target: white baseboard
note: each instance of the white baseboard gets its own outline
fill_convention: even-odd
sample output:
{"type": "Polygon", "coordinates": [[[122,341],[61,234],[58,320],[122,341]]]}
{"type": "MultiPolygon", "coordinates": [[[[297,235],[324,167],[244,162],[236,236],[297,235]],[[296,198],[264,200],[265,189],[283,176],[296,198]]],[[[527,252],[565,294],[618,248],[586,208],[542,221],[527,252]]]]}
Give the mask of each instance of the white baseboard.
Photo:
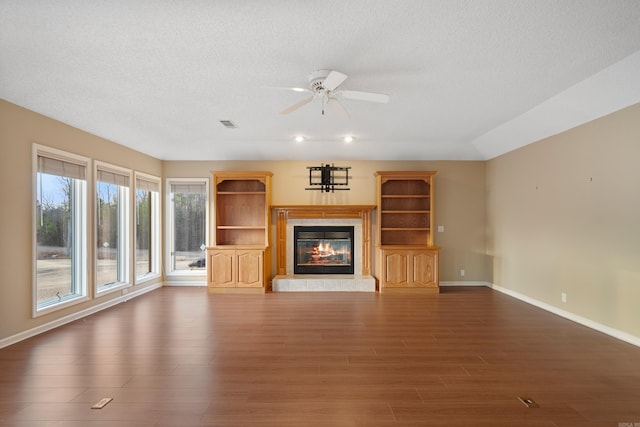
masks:
{"type": "Polygon", "coordinates": [[[147,293],[163,286],[162,282],[154,284],[144,287],[140,289],[132,290],[132,288],[127,288],[128,292],[125,294],[107,301],[88,308],[51,321],[44,324],[5,338],[0,339],[0,349],[48,331],[96,313],[103,310],[147,293]]]}
{"type": "Polygon", "coordinates": [[[490,287],[490,283],[486,282],[478,281],[442,281],[438,284],[442,287],[466,286],[483,286],[490,287]]]}
{"type": "Polygon", "coordinates": [[[540,301],[515,291],[493,284],[488,284],[489,287],[506,295],[510,296],[554,314],[605,334],[620,340],[631,344],[640,347],[640,337],[635,336],[599,323],[546,303],[540,301]]]}
{"type": "Polygon", "coordinates": [[[164,286],[173,287],[206,287],[207,283],[206,282],[198,281],[168,281],[164,283],[164,286]]]}

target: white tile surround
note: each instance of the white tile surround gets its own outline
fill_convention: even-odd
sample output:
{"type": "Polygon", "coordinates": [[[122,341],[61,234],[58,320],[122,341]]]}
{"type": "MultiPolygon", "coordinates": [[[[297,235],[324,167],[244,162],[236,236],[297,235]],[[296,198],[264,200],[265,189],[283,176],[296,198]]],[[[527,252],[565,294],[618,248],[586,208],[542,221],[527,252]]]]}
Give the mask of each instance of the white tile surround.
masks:
{"type": "Polygon", "coordinates": [[[362,221],[358,219],[327,219],[315,218],[313,219],[288,219],[286,227],[287,240],[286,245],[286,275],[275,276],[272,282],[272,291],[277,292],[290,292],[294,291],[311,292],[376,292],[376,282],[374,276],[362,276],[362,221]],[[293,270],[294,257],[293,252],[293,226],[354,226],[354,275],[333,275],[294,275],[293,270]]]}

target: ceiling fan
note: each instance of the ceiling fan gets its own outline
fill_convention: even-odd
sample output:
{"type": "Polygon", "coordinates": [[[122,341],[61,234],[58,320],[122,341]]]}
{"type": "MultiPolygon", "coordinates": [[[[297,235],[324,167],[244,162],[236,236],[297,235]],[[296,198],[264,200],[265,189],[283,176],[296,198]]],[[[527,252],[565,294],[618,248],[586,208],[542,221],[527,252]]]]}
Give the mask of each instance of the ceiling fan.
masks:
{"type": "Polygon", "coordinates": [[[316,70],[308,76],[309,88],[291,87],[280,88],[300,92],[309,93],[308,97],[296,103],[281,111],[280,114],[288,114],[317,99],[321,100],[322,104],[322,112],[323,116],[327,106],[339,117],[343,119],[349,119],[349,114],[338,99],[342,98],[363,101],[382,103],[387,103],[389,100],[389,96],[385,94],[359,91],[336,89],[347,79],[348,76],[337,71],[327,70],[316,70]]]}

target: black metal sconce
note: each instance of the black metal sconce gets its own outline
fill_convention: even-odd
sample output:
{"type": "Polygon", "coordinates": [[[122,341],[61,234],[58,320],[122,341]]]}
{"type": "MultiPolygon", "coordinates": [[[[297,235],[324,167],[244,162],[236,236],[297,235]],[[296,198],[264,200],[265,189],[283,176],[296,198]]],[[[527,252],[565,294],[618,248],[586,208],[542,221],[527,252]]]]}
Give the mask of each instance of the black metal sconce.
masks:
{"type": "Polygon", "coordinates": [[[323,164],[320,166],[308,166],[309,172],[309,186],[311,187],[304,190],[319,190],[325,192],[333,192],[336,190],[351,190],[348,188],[349,174],[348,170],[352,167],[337,167],[333,165],[323,164]]]}

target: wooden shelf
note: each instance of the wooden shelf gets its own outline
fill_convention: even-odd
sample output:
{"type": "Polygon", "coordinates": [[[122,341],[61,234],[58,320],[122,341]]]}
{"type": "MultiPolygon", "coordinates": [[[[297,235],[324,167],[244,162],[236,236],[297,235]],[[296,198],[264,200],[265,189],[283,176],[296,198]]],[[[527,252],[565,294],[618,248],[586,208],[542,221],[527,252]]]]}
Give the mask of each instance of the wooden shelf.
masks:
{"type": "Polygon", "coordinates": [[[381,195],[382,200],[383,199],[428,199],[431,197],[427,195],[414,194],[410,194],[412,195],[381,195]]]}
{"type": "Polygon", "coordinates": [[[408,227],[402,227],[384,228],[384,227],[380,229],[383,231],[429,231],[430,229],[431,228],[414,227],[416,228],[408,227]]]}
{"type": "Polygon", "coordinates": [[[382,210],[381,213],[384,214],[427,214],[431,212],[428,210],[382,210]]]}
{"type": "Polygon", "coordinates": [[[212,172],[214,181],[214,243],[212,248],[208,248],[208,260],[207,265],[210,269],[208,281],[209,291],[232,288],[259,288],[266,289],[266,284],[270,279],[270,253],[269,249],[270,229],[270,179],[273,173],[262,171],[223,171],[221,172],[212,172]]]}
{"type": "Polygon", "coordinates": [[[381,230],[381,235],[384,242],[383,246],[393,245],[394,246],[400,245],[409,246],[418,246],[427,247],[424,243],[425,239],[427,239],[430,232],[429,230],[407,229],[393,229],[391,230],[381,230]]]}
{"type": "Polygon", "coordinates": [[[239,226],[218,226],[215,228],[219,229],[234,230],[241,229],[245,229],[249,230],[258,229],[262,230],[265,229],[265,226],[257,226],[241,225],[239,226]]]}
{"type": "Polygon", "coordinates": [[[384,245],[389,243],[400,244],[404,242],[408,244],[414,244],[417,240],[427,246],[433,245],[431,230],[433,226],[431,213],[433,209],[432,188],[432,181],[434,172],[419,172],[403,171],[399,172],[376,172],[377,179],[378,209],[378,226],[380,231],[378,237],[379,244],[384,245]],[[417,235],[408,235],[409,230],[419,232],[417,235]]]}
{"type": "Polygon", "coordinates": [[[378,206],[376,274],[380,282],[380,290],[403,288],[438,290],[438,248],[433,247],[433,178],[435,171],[385,171],[376,173],[378,206]]]}
{"type": "Polygon", "coordinates": [[[215,181],[214,190],[216,232],[215,237],[215,243],[217,247],[228,245],[249,244],[254,245],[262,243],[265,247],[268,246],[269,204],[269,182],[270,173],[261,174],[253,172],[245,174],[237,172],[219,172],[214,174],[215,181]]]}
{"type": "Polygon", "coordinates": [[[265,195],[265,191],[245,191],[247,192],[237,191],[233,192],[229,191],[220,191],[216,193],[220,196],[221,195],[240,195],[244,196],[249,195],[265,195]]]}

